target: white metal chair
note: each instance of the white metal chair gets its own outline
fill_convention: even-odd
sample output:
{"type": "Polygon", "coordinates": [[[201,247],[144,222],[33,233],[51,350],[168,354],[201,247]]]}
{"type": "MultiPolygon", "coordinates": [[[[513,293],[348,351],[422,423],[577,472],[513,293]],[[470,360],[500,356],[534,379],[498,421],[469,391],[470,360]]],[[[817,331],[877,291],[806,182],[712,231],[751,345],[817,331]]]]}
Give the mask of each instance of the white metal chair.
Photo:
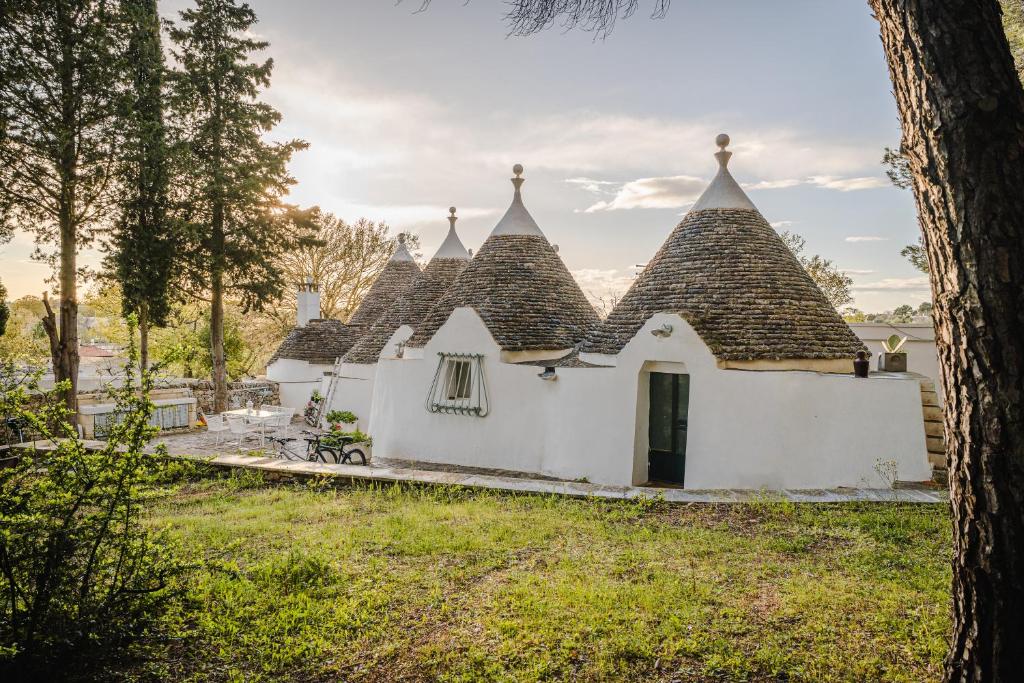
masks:
{"type": "Polygon", "coordinates": [[[222,414],[217,414],[206,416],[207,428],[208,432],[215,434],[215,444],[220,445],[223,441],[224,433],[229,431],[229,426],[222,414]]]}
{"type": "Polygon", "coordinates": [[[273,417],[269,418],[266,422],[266,427],[271,430],[277,435],[284,436],[288,435],[290,425],[295,411],[291,408],[280,406],[263,406],[264,410],[274,413],[273,417]]]}
{"type": "Polygon", "coordinates": [[[226,417],[229,430],[231,434],[238,437],[236,444],[240,450],[245,439],[253,435],[258,436],[262,445],[262,427],[260,424],[250,423],[245,417],[236,415],[227,415],[226,417]]]}

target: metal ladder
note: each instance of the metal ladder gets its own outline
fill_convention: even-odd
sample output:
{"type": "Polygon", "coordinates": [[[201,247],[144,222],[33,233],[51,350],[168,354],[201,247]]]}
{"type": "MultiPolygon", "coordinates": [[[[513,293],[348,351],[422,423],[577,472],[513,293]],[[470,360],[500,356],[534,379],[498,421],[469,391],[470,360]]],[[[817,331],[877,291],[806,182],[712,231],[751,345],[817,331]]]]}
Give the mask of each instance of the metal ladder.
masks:
{"type": "Polygon", "coordinates": [[[311,425],[317,428],[321,428],[324,416],[330,410],[336,391],[338,379],[342,365],[342,356],[336,358],[326,392],[318,408],[316,418],[316,425],[311,425]]]}

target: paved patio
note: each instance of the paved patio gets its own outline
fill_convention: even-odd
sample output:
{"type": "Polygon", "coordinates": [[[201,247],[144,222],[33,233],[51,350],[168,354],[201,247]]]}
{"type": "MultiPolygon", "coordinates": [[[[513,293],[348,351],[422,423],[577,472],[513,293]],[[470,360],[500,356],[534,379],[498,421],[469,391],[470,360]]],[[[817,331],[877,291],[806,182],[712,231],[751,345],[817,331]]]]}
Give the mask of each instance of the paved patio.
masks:
{"type": "Polygon", "coordinates": [[[428,485],[461,486],[506,491],[615,499],[660,498],[672,503],[735,503],[779,500],[814,503],[857,502],[893,502],[943,504],[948,503],[948,492],[925,486],[903,486],[891,489],[849,488],[801,490],[698,490],[643,486],[612,486],[544,478],[536,478],[520,473],[484,471],[475,469],[441,468],[432,464],[374,459],[369,466],[328,464],[267,457],[263,451],[240,452],[234,445],[217,445],[212,434],[202,431],[184,434],[170,434],[155,441],[167,445],[170,454],[179,458],[200,461],[227,468],[254,469],[283,476],[304,477],[329,476],[353,482],[360,481],[388,483],[402,482],[428,485]]]}

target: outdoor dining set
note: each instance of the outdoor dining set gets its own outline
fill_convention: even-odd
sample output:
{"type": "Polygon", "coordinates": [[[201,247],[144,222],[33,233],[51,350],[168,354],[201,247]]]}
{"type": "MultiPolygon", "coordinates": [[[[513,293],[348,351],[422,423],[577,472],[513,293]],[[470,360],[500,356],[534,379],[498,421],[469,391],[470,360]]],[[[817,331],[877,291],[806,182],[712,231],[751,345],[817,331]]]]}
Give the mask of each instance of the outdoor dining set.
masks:
{"type": "Polygon", "coordinates": [[[273,406],[265,405],[258,408],[249,407],[226,411],[206,417],[208,431],[216,435],[216,443],[221,444],[228,433],[233,439],[232,443],[241,449],[245,440],[254,439],[258,442],[258,447],[262,449],[269,435],[287,436],[295,413],[294,409],[282,406],[273,406]]]}

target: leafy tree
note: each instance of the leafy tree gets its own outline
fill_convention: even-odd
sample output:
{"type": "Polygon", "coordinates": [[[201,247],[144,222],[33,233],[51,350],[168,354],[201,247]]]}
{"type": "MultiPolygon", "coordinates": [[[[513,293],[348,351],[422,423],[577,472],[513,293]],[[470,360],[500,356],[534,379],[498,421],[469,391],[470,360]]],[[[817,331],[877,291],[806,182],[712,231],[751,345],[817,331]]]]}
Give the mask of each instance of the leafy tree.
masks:
{"type": "Polygon", "coordinates": [[[148,363],[150,326],[165,326],[173,297],[178,237],[176,226],[169,209],[169,148],[163,110],[163,86],[165,69],[160,37],[160,24],[156,0],[122,0],[125,26],[128,36],[123,65],[131,81],[123,100],[121,154],[119,168],[121,188],[118,198],[120,214],[110,239],[106,267],[121,286],[124,314],[135,314],[139,320],[140,343],[140,362],[144,368],[148,363]]]}
{"type": "Polygon", "coordinates": [[[853,301],[850,289],[854,281],[835,266],[832,261],[825,259],[819,255],[806,256],[804,252],[806,240],[799,235],[788,231],[783,231],[780,236],[832,305],[837,310],[853,301]]]}
{"type": "Polygon", "coordinates": [[[57,680],[101,652],[103,660],[111,659],[112,649],[143,637],[179,590],[185,566],[175,557],[173,544],[164,532],[151,530],[143,523],[141,505],[146,484],[166,465],[163,451],[151,454],[144,450],[156,429],[147,424],[154,405],[147,398],[153,382],[146,371],[137,382],[132,365],[138,360],[133,348],[124,386],[113,394],[121,419],[100,451],[88,450],[71,424],[72,415],[57,392],[39,392],[37,376],[19,377],[11,365],[0,366],[0,412],[28,421],[30,429],[53,447],[43,455],[24,454],[13,466],[0,468],[0,666],[0,674],[7,680],[57,680]]]}
{"type": "Polygon", "coordinates": [[[118,76],[116,9],[113,3],[100,0],[5,0],[0,6],[0,209],[3,222],[32,226],[40,243],[56,246],[56,271],[59,294],[59,316],[53,311],[45,298],[44,327],[49,338],[51,358],[56,378],[66,382],[65,400],[70,409],[75,407],[78,370],[77,308],[78,252],[89,243],[101,224],[109,202],[117,135],[116,88],[118,76]]]}
{"type": "MultiPolygon", "coordinates": [[[[361,218],[351,224],[315,206],[308,214],[316,241],[281,255],[281,269],[289,286],[284,292],[280,305],[268,311],[276,323],[278,334],[283,335],[295,324],[295,286],[311,276],[319,285],[322,317],[345,321],[351,316],[388,261],[395,248],[396,238],[389,235],[389,228],[386,223],[361,218]]],[[[419,247],[418,235],[406,235],[406,246],[413,252],[419,247]]]]}
{"type": "Polygon", "coordinates": [[[10,317],[10,309],[6,301],[7,291],[1,281],[0,284],[0,337],[5,333],[7,323],[10,317]]]}
{"type": "Polygon", "coordinates": [[[46,359],[49,351],[45,333],[41,323],[41,317],[45,311],[43,303],[38,297],[26,296],[9,303],[10,314],[5,331],[0,337],[0,361],[9,361],[15,359],[32,363],[38,363],[46,359]]]}
{"type": "Polygon", "coordinates": [[[266,49],[268,43],[251,39],[250,29],[258,19],[249,7],[234,0],[198,0],[195,8],[180,12],[182,23],[170,30],[180,70],[172,74],[173,105],[183,141],[183,181],[192,189],[184,263],[186,277],[195,293],[209,298],[211,315],[211,348],[215,409],[219,412],[227,406],[227,379],[225,349],[225,296],[230,295],[241,301],[245,310],[262,309],[266,302],[281,298],[285,282],[279,259],[303,240],[299,225],[281,201],[293,181],[285,167],[293,153],[307,146],[302,141],[268,144],[262,137],[280,121],[280,113],[257,99],[260,89],[269,85],[273,62],[250,63],[250,54],[266,49]]]}
{"type": "Polygon", "coordinates": [[[919,237],[918,244],[908,245],[901,249],[900,254],[905,258],[917,269],[923,273],[928,274],[930,271],[927,254],[924,244],[923,237],[919,237]]]}
{"type": "MultiPolygon", "coordinates": [[[[1004,14],[998,0],[868,0],[877,19],[902,126],[901,152],[907,157],[929,262],[945,396],[954,544],[953,571],[953,636],[944,674],[947,681],[1016,681],[1024,669],[1024,649],[1018,646],[1024,630],[1024,528],[1024,425],[1019,400],[1024,391],[1024,322],[1018,312],[1024,297],[1024,187],[1021,133],[1024,128],[1024,91],[1002,21],[1004,14]]],[[[579,26],[607,34],[619,16],[635,11],[640,0],[516,0],[507,15],[514,34],[530,34],[561,20],[566,28],[579,26]]],[[[652,0],[655,17],[667,11],[670,0],[652,0]]],[[[1003,7],[1019,13],[1021,4],[1006,2],[1003,7]]]]}

